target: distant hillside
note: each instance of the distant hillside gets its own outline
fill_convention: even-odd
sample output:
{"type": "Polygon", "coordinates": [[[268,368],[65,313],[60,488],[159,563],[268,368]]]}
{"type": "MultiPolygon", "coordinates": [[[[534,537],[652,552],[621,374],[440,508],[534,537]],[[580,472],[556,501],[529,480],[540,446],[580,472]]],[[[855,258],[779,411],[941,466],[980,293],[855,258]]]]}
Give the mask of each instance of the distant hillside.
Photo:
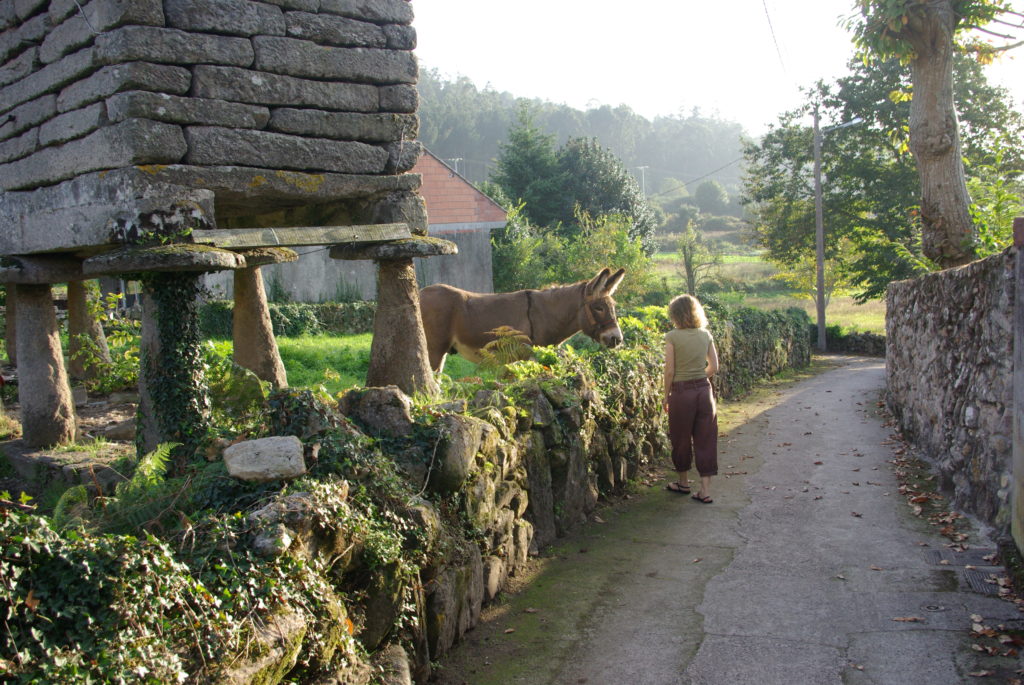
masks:
{"type": "Polygon", "coordinates": [[[501,144],[507,140],[508,130],[516,121],[520,103],[527,102],[534,108],[536,124],[557,136],[559,145],[570,137],[596,137],[600,144],[612,150],[644,183],[648,195],[681,195],[669,189],[691,182],[688,189],[691,194],[702,179],[713,179],[722,184],[731,195],[735,195],[740,181],[741,136],[745,133],[738,123],[707,116],[695,111],[687,115],[657,118],[651,121],[635,113],[628,106],[604,106],[584,111],[545,101],[519,98],[509,93],[479,88],[465,76],[454,81],[443,80],[435,70],[423,69],[420,75],[420,139],[431,151],[473,182],[487,180],[501,144]]]}

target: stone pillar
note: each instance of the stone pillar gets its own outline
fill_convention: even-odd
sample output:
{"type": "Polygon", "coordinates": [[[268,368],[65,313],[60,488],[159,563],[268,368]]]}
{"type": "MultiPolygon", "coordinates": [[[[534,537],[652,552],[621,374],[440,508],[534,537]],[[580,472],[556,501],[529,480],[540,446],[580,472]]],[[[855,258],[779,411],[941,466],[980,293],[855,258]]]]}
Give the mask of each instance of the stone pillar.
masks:
{"type": "Polygon", "coordinates": [[[1015,258],[1014,323],[1013,405],[1012,486],[1011,494],[1012,504],[1011,533],[1018,549],[1024,552],[1024,217],[1017,217],[1013,223],[1015,258]]]}
{"type": "Polygon", "coordinates": [[[385,243],[337,245],[331,248],[330,257],[338,259],[373,259],[377,266],[377,308],[375,316],[370,365],[365,384],[370,387],[396,385],[407,394],[422,393],[435,396],[439,390],[430,365],[419,305],[419,290],[412,258],[457,253],[454,242],[419,236],[385,243]]]}
{"type": "Polygon", "coordinates": [[[73,379],[84,380],[94,377],[98,370],[94,367],[87,367],[85,359],[80,355],[86,346],[82,341],[82,336],[87,336],[94,344],[92,353],[108,364],[111,360],[109,350],[100,320],[89,312],[89,290],[84,281],[72,281],[67,283],[68,293],[69,374],[73,379]]]}
{"type": "Polygon", "coordinates": [[[17,285],[14,283],[6,283],[5,342],[7,356],[9,363],[13,366],[17,366],[16,337],[17,293],[17,285]]]}
{"type": "Polygon", "coordinates": [[[142,273],[144,293],[140,354],[137,450],[140,456],[155,449],[160,443],[175,442],[183,445],[173,452],[170,473],[175,476],[186,469],[205,434],[209,405],[204,381],[198,319],[201,272],[243,268],[246,262],[242,256],[226,250],[201,246],[172,244],[152,247],[128,247],[86,259],[83,263],[83,272],[91,276],[126,273],[142,273]]]}
{"type": "Polygon", "coordinates": [[[375,316],[370,361],[366,382],[367,387],[396,385],[408,395],[419,392],[435,396],[439,390],[430,367],[425,336],[419,311],[418,284],[412,259],[377,260],[377,308],[375,316]]]}
{"type": "Polygon", "coordinates": [[[246,260],[247,267],[234,271],[233,286],[234,297],[233,322],[233,356],[236,363],[252,371],[262,380],[270,382],[275,388],[287,387],[286,373],[273,332],[272,324],[260,267],[266,264],[293,261],[298,257],[294,251],[282,248],[263,248],[240,251],[246,260]]]}
{"type": "Polygon", "coordinates": [[[77,428],[73,401],[65,369],[50,285],[18,285],[17,330],[18,357],[21,361],[19,368],[19,398],[24,443],[32,447],[43,447],[75,441],[77,428]]]}

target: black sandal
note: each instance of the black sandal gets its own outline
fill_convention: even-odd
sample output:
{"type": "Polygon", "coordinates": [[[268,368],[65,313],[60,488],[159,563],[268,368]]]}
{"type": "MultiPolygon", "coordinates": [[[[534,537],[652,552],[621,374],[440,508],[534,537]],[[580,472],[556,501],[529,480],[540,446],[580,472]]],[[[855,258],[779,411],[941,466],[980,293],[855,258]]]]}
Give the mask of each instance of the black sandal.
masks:
{"type": "Polygon", "coordinates": [[[692,489],[688,486],[681,485],[677,482],[671,482],[665,488],[670,491],[681,494],[690,494],[692,489]]]}
{"type": "Polygon", "coordinates": [[[713,503],[713,499],[709,496],[705,495],[706,496],[695,495],[691,498],[703,504],[709,504],[713,503]]]}

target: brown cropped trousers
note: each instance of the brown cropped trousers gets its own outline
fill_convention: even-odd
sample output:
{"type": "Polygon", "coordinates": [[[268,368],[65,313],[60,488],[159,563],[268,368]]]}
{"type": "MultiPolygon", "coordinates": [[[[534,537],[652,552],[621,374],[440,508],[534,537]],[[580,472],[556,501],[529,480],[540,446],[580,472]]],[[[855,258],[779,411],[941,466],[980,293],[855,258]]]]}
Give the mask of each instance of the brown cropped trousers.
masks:
{"type": "Polygon", "coordinates": [[[712,476],[718,474],[717,451],[718,425],[715,399],[709,378],[690,381],[680,381],[672,383],[669,401],[669,435],[672,447],[672,461],[676,471],[688,471],[695,460],[698,473],[702,476],[712,476]]]}

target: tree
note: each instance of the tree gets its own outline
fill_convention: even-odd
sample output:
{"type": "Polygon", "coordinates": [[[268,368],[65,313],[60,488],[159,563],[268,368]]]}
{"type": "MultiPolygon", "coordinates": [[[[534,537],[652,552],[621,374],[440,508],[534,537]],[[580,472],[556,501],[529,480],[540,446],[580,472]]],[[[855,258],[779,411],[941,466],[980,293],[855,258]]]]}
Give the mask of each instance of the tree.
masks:
{"type": "Polygon", "coordinates": [[[701,183],[697,188],[694,194],[694,201],[704,214],[720,215],[725,212],[729,202],[728,194],[723,186],[718,181],[712,180],[708,180],[701,183]]]}
{"type": "MultiPolygon", "coordinates": [[[[910,105],[904,93],[910,88],[909,76],[897,59],[865,63],[859,59],[850,63],[851,73],[833,85],[819,84],[809,96],[809,107],[818,104],[825,122],[841,123],[861,118],[859,125],[825,132],[823,149],[826,256],[832,259],[841,240],[850,239],[855,250],[849,264],[859,288],[858,299],[881,298],[890,281],[907,278],[932,265],[922,252],[918,173],[908,146],[905,124],[910,105]]],[[[814,223],[812,178],[812,131],[802,123],[806,108],[781,115],[778,122],[760,141],[747,143],[743,200],[752,216],[749,232],[754,242],[766,249],[768,259],[788,269],[814,251],[814,223]]],[[[1024,136],[1024,117],[1013,109],[1008,92],[987,84],[981,65],[964,55],[955,56],[955,104],[962,116],[963,146],[967,172],[973,180],[983,170],[989,179],[993,173],[1011,180],[1019,176],[1021,150],[1008,142],[1024,136]]],[[[1001,227],[1004,240],[1010,227],[1001,227]]],[[[999,239],[984,239],[995,246],[999,239]]]]}
{"type": "Polygon", "coordinates": [[[562,231],[563,235],[577,233],[580,225],[576,220],[581,211],[590,216],[616,214],[629,220],[629,237],[638,240],[648,252],[653,251],[652,239],[655,227],[654,215],[633,175],[628,172],[621,160],[609,150],[601,146],[596,139],[572,138],[558,152],[558,181],[561,185],[561,200],[558,218],[566,228],[562,231]]]}
{"type": "Polygon", "coordinates": [[[691,295],[697,295],[697,288],[713,269],[721,264],[723,260],[721,250],[714,244],[707,241],[693,228],[692,224],[687,224],[678,240],[678,253],[680,268],[679,274],[685,279],[687,293],[691,295]]]}
{"type": "Polygon", "coordinates": [[[1014,47],[1020,43],[986,47],[977,41],[970,42],[969,31],[979,29],[1006,39],[1013,37],[982,28],[994,22],[1004,22],[1000,17],[1008,14],[1021,15],[1011,11],[1008,0],[860,0],[861,16],[852,21],[856,43],[868,57],[897,58],[911,66],[913,89],[909,118],[910,148],[917,162],[921,191],[920,210],[923,254],[944,268],[969,262],[975,254],[977,234],[969,209],[971,203],[961,158],[961,143],[953,93],[953,71],[954,55],[957,47],[971,49],[989,60],[994,51],[1014,47]]]}
{"type": "Polygon", "coordinates": [[[507,143],[502,144],[496,170],[491,179],[500,188],[505,197],[522,206],[523,213],[534,225],[545,226],[553,224],[563,215],[559,163],[556,153],[554,136],[543,132],[535,124],[532,111],[526,106],[521,106],[517,125],[510,129],[507,143]]]}

